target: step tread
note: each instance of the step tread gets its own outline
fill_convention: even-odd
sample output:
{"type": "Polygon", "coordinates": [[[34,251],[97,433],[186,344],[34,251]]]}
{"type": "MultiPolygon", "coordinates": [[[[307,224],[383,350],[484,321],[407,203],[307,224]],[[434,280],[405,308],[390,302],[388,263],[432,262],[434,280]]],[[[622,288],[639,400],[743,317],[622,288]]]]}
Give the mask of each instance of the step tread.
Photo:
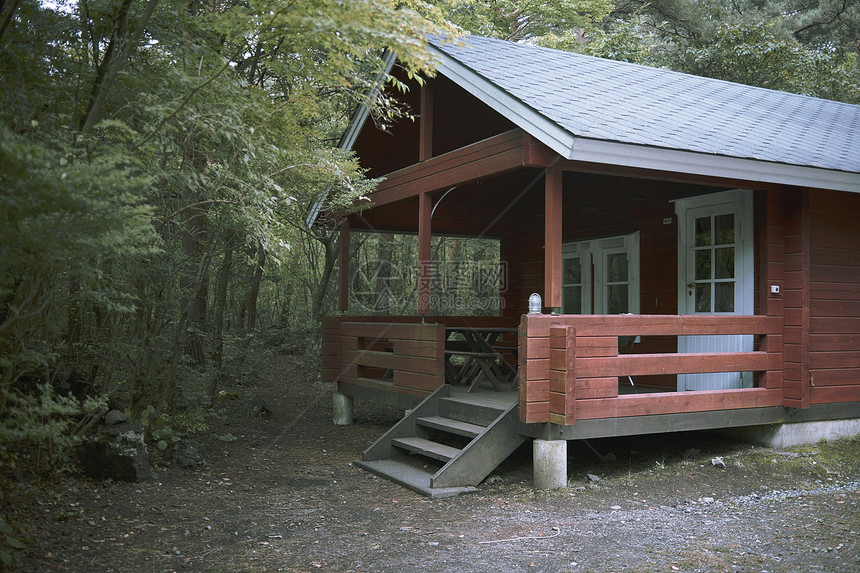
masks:
{"type": "Polygon", "coordinates": [[[432,474],[408,464],[392,459],[370,461],[358,460],[355,464],[379,476],[383,477],[428,497],[432,499],[455,496],[464,493],[475,492],[479,490],[472,486],[441,487],[435,488],[430,486],[432,474]]]}
{"type": "Polygon", "coordinates": [[[422,426],[446,431],[450,433],[472,438],[476,437],[485,431],[486,427],[441,416],[428,416],[419,418],[415,421],[422,426]]]}
{"type": "Polygon", "coordinates": [[[513,392],[478,392],[470,394],[468,393],[458,394],[441,398],[440,401],[459,404],[471,407],[493,410],[503,411],[510,407],[517,399],[513,392]]]}
{"type": "Polygon", "coordinates": [[[457,456],[462,450],[417,437],[404,437],[392,439],[392,444],[410,451],[424,455],[439,460],[446,462],[457,456]]]}

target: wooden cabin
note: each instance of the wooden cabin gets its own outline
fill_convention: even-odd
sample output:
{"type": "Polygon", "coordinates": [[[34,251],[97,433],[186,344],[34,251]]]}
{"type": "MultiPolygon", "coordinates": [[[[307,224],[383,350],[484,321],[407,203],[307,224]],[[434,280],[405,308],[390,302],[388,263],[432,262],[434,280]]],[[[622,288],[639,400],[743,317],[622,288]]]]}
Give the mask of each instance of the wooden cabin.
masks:
{"type": "MultiPolygon", "coordinates": [[[[418,117],[380,132],[360,109],[344,139],[373,177],[385,177],[371,197],[372,208],[357,209],[341,226],[340,313],[324,320],[324,379],[336,386],[336,413],[348,423],[355,397],[415,408],[364,454],[363,466],[428,495],[448,495],[473,488],[525,439],[534,439],[535,457],[550,455],[550,475],[535,476],[539,485],[561,486],[566,478],[565,441],[610,436],[860,418],[860,106],[819,99],[526,45],[470,36],[458,43],[430,42],[441,58],[437,75],[422,84],[400,77],[411,89],[403,98],[418,117]],[[356,316],[349,309],[349,237],[359,231],[418,234],[416,313],[408,316],[356,316]],[[431,237],[446,235],[496,238],[505,275],[493,316],[451,316],[435,313],[431,237]],[[533,293],[542,301],[528,312],[533,293]]],[[[399,75],[393,56],[389,73],[399,75]]]]}

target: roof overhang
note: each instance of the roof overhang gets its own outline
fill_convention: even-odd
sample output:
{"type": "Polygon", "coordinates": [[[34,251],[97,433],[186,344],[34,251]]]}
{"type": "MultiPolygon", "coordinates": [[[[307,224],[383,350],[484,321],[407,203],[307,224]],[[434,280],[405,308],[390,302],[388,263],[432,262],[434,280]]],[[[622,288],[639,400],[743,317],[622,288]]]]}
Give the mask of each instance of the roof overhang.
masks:
{"type": "MultiPolygon", "coordinates": [[[[371,109],[396,61],[397,57],[393,51],[386,49],[382,55],[383,67],[374,79],[367,95],[367,102],[359,105],[354,113],[346,130],[339,141],[338,148],[346,150],[351,149],[370,115],[371,109]]],[[[317,220],[330,193],[330,188],[318,196],[310,206],[305,219],[307,226],[311,227],[317,220]]]]}
{"type": "Polygon", "coordinates": [[[578,137],[437,48],[434,51],[440,62],[436,72],[451,80],[494,110],[537,139],[565,159],[590,163],[725,179],[735,179],[753,183],[787,185],[860,193],[860,173],[818,168],[674,149],[578,137]]]}

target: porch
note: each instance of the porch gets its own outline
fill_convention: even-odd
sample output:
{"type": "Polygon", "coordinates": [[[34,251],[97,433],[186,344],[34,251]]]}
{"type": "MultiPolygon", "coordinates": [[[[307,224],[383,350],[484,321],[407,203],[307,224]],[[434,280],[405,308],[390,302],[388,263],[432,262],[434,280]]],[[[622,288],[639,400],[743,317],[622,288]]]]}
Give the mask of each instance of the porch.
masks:
{"type": "MultiPolygon", "coordinates": [[[[535,438],[537,444],[562,440],[746,426],[784,421],[787,415],[782,388],[782,322],[778,318],[758,316],[666,315],[571,315],[523,314],[517,327],[516,350],[503,345],[497,359],[517,369],[516,390],[500,392],[489,383],[478,384],[475,392],[446,375],[446,341],[449,332],[465,328],[503,330],[513,326],[511,319],[500,317],[343,316],[326,318],[324,344],[326,381],[334,382],[351,420],[354,399],[367,399],[412,409],[403,419],[366,451],[359,465],[434,498],[470,491],[527,438],[535,438]],[[755,338],[751,352],[678,353],[674,352],[637,353],[637,347],[650,347],[645,339],[746,334],[755,338]],[[646,377],[674,378],[680,375],[729,372],[752,372],[753,387],[703,391],[639,390],[636,381],[646,377]]],[[[566,476],[566,461],[560,471],[566,476]]]]}
{"type": "MultiPolygon", "coordinates": [[[[339,392],[350,397],[371,399],[412,407],[443,385],[457,381],[450,368],[446,372],[448,332],[465,328],[498,330],[517,329],[516,341],[506,333],[498,340],[498,363],[516,371],[518,418],[523,425],[550,423],[561,426],[573,426],[577,421],[782,406],[783,330],[780,318],[763,316],[665,315],[573,315],[523,314],[518,325],[507,317],[417,316],[342,316],[325,318],[323,345],[323,379],[337,384],[339,392]],[[637,348],[655,347],[648,339],[675,339],[686,336],[721,336],[746,335],[754,337],[753,350],[746,352],[681,353],[676,351],[640,353],[637,348]],[[666,385],[660,388],[636,386],[641,377],[660,377],[663,381],[687,374],[705,374],[727,372],[751,372],[752,387],[679,392],[666,385]]],[[[486,383],[474,385],[482,391],[497,391],[495,386],[486,383]]]]}

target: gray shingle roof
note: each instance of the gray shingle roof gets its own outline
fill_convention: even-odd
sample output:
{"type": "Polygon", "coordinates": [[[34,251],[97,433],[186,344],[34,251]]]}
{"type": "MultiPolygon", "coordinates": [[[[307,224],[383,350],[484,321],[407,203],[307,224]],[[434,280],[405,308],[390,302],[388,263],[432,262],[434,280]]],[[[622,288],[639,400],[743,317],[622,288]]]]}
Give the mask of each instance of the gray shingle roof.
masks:
{"type": "MultiPolygon", "coordinates": [[[[459,46],[432,40],[431,44],[444,54],[440,71],[444,76],[458,68],[461,81],[484,81],[484,90],[500,89],[499,97],[511,97],[531,113],[572,138],[629,144],[727,157],[846,172],[852,174],[860,173],[860,106],[809,97],[551,49],[468,35],[459,46]],[[473,78],[464,76],[464,68],[477,75],[473,78]]],[[[542,140],[541,135],[520,122],[520,126],[542,140]]]]}

